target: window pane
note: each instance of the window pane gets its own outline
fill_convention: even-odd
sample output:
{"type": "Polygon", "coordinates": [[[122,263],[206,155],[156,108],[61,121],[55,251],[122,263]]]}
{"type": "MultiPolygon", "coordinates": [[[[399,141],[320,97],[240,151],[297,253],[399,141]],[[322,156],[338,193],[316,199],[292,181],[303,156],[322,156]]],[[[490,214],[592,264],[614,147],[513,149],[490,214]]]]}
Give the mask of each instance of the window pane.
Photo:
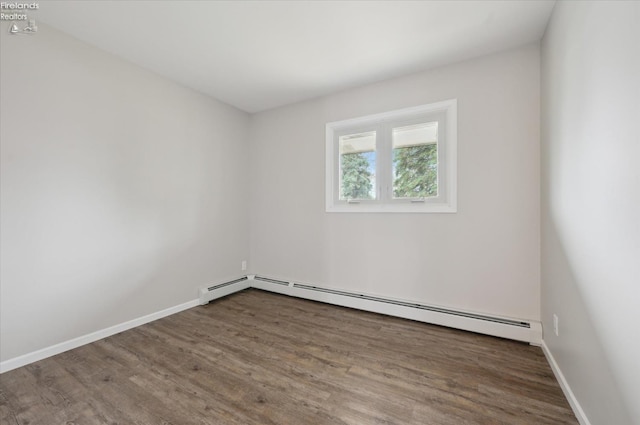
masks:
{"type": "Polygon", "coordinates": [[[376,131],[341,136],[338,141],[339,147],[339,188],[339,200],[360,200],[375,199],[376,145],[376,131]]]}
{"type": "Polygon", "coordinates": [[[393,162],[393,198],[423,198],[438,196],[438,122],[432,122],[419,124],[394,128],[392,136],[393,162]]]}

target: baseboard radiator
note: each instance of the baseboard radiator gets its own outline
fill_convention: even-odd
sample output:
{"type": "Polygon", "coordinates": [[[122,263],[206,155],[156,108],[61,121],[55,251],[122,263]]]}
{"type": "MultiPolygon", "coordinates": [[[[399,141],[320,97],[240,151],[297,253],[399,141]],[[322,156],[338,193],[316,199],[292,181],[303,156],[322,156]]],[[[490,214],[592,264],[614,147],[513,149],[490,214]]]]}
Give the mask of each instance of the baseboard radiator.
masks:
{"type": "Polygon", "coordinates": [[[251,287],[248,275],[243,277],[214,285],[206,288],[201,288],[199,295],[200,304],[203,305],[207,304],[211,301],[251,287]]]}
{"type": "Polygon", "coordinates": [[[466,311],[462,311],[366,294],[327,288],[255,275],[250,275],[242,278],[223,283],[201,290],[201,304],[205,304],[209,301],[249,287],[286,295],[352,308],[383,314],[489,335],[527,342],[533,345],[540,345],[542,341],[542,330],[540,322],[492,316],[466,311]]]}

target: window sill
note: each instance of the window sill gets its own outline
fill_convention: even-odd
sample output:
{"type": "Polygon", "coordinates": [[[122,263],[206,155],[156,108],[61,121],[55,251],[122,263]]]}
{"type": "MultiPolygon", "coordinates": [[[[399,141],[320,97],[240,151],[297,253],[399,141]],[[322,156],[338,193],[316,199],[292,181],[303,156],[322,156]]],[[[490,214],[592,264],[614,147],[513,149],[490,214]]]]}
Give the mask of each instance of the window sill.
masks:
{"type": "Polygon", "coordinates": [[[346,204],[328,205],[326,209],[327,213],[456,213],[457,209],[456,205],[438,203],[410,204],[383,204],[361,203],[359,204],[346,204]]]}

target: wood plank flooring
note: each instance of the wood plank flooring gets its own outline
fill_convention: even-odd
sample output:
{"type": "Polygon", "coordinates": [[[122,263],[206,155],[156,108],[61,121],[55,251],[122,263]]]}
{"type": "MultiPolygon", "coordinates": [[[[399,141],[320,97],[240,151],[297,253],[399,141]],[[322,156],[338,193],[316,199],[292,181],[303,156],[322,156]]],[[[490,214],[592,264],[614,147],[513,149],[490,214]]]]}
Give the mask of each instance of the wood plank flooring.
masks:
{"type": "Polygon", "coordinates": [[[0,420],[3,425],[49,425],[138,424],[161,425],[219,424],[360,424],[418,424],[443,425],[488,424],[578,424],[540,349],[517,342],[273,294],[251,289],[186,311],[27,366],[0,375],[0,420]]]}

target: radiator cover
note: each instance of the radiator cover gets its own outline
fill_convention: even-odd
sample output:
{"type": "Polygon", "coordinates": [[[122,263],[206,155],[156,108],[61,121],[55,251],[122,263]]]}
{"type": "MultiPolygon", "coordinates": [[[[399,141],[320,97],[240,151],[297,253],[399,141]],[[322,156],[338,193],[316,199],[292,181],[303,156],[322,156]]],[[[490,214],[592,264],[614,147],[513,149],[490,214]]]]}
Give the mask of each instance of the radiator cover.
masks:
{"type": "Polygon", "coordinates": [[[346,291],[268,277],[257,275],[250,275],[211,286],[200,290],[200,304],[206,304],[210,301],[247,288],[254,288],[271,292],[352,308],[409,319],[437,325],[526,342],[535,345],[541,345],[542,339],[542,328],[540,322],[493,316],[485,314],[459,310],[360,293],[346,291]]]}

